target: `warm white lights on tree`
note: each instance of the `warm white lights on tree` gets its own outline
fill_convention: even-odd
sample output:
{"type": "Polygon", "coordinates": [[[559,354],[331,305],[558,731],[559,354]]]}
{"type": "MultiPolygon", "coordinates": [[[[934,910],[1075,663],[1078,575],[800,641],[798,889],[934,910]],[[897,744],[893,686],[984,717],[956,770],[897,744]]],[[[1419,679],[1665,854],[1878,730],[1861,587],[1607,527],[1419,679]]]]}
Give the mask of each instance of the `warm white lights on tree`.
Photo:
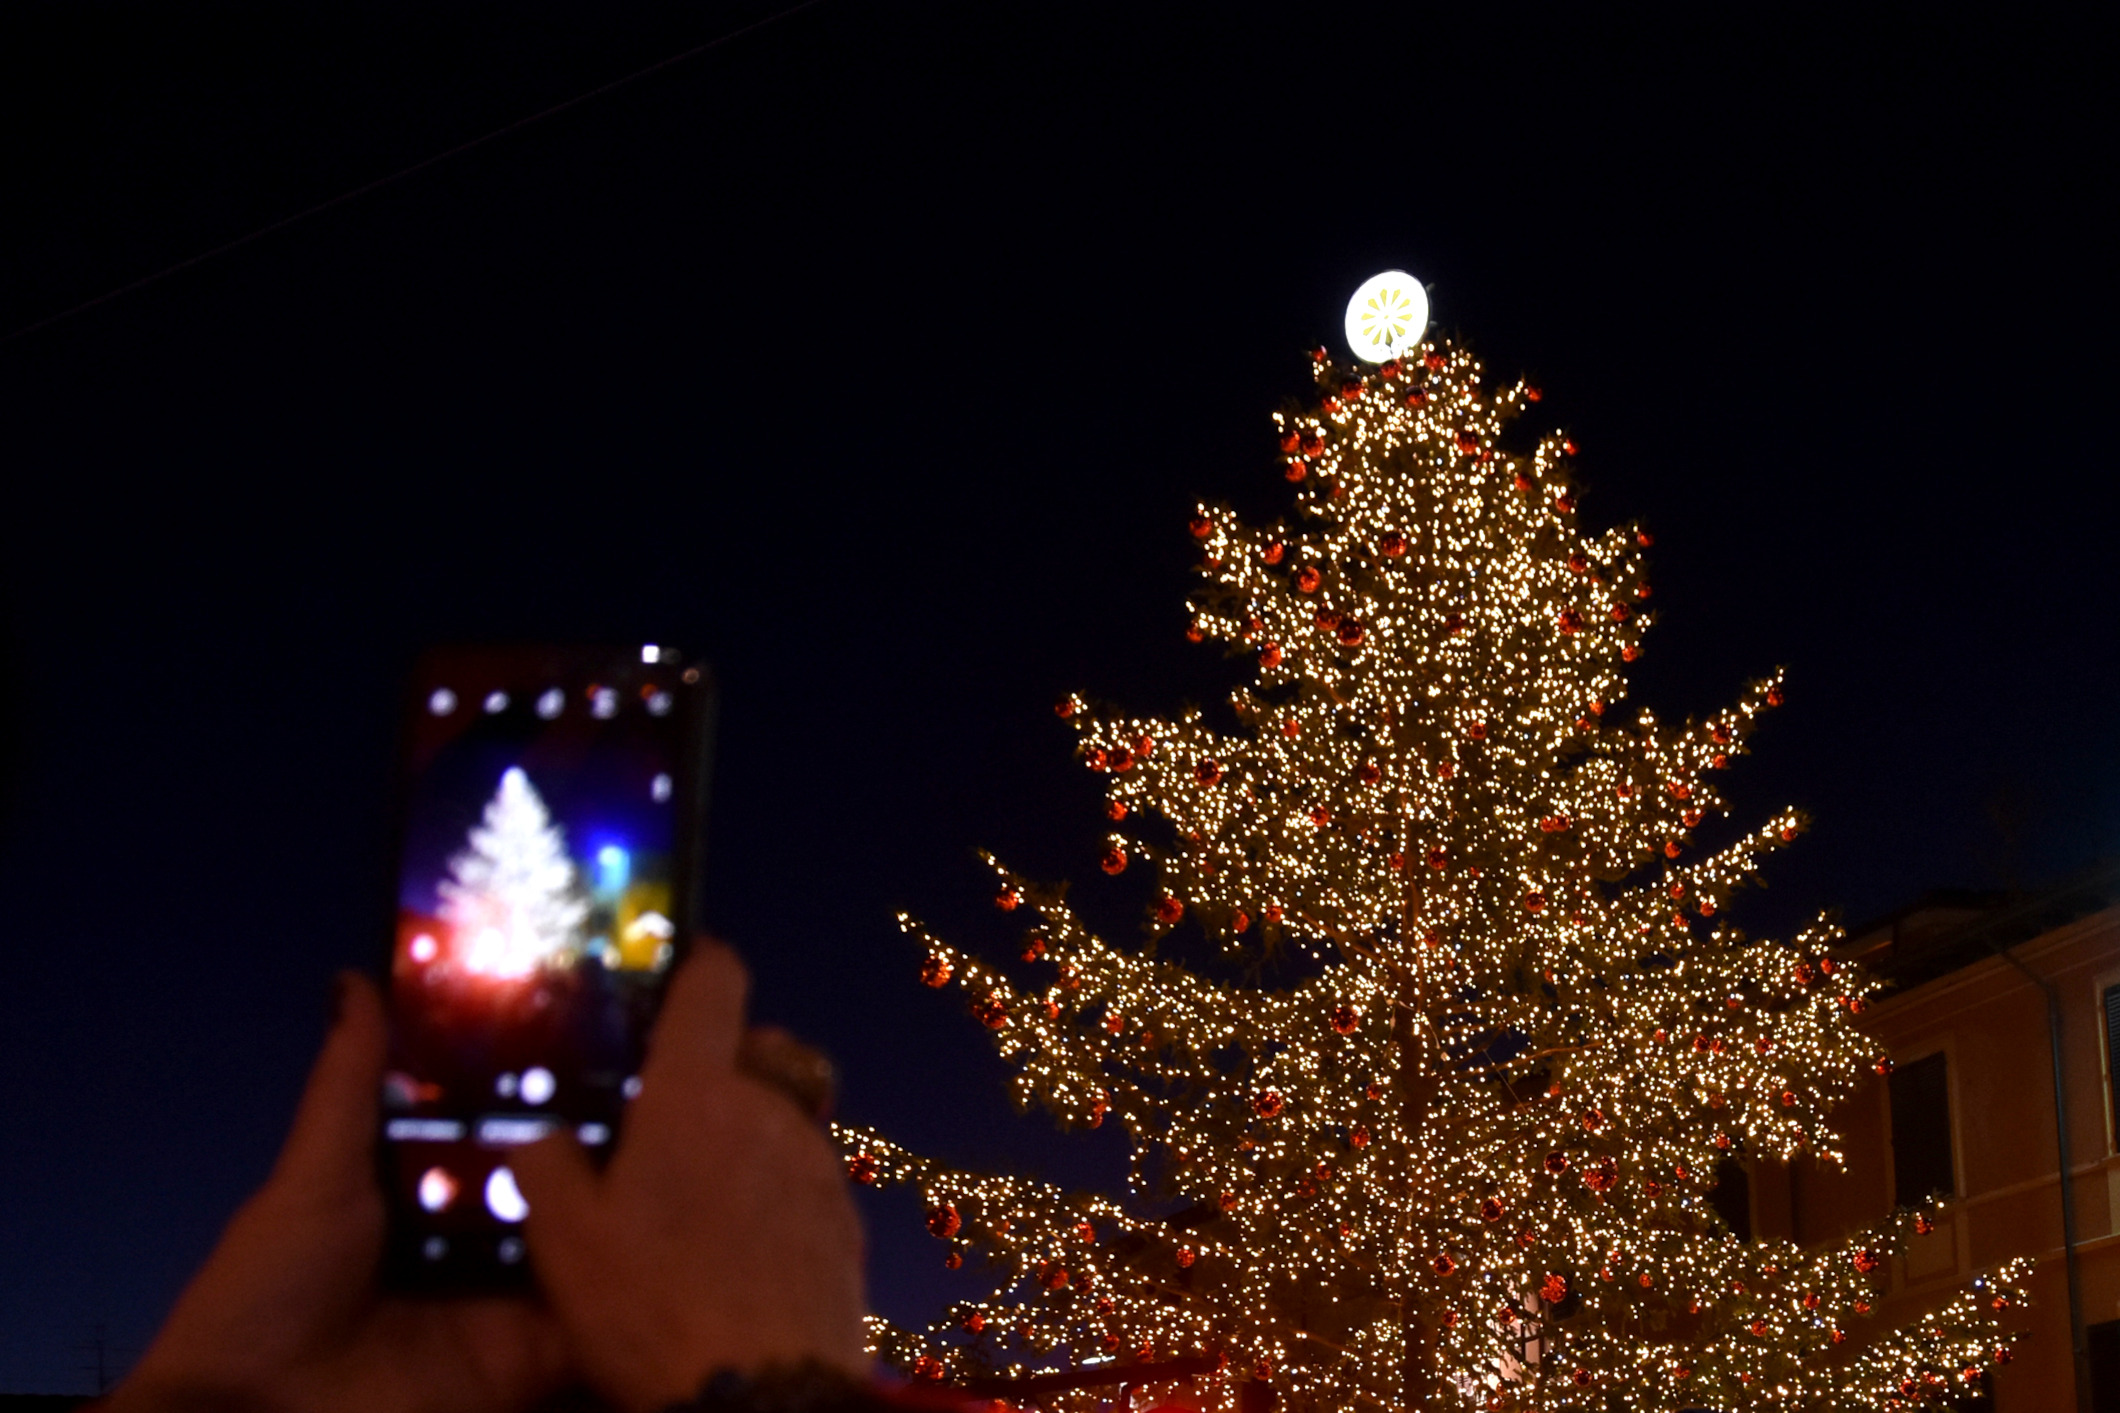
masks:
{"type": "Polygon", "coordinates": [[[570,957],[579,947],[579,929],[590,911],[565,845],[563,832],[551,820],[543,800],[520,767],[507,769],[478,826],[471,829],[468,849],[450,860],[451,876],[440,883],[444,915],[454,928],[459,956],[469,971],[502,979],[522,978],[537,968],[570,957]]]}
{"type": "Polygon", "coordinates": [[[1354,355],[1365,362],[1379,364],[1416,349],[1428,321],[1428,299],[1421,283],[1403,271],[1391,270],[1371,277],[1356,290],[1347,307],[1345,333],[1354,355]]]}
{"type": "MultiPolygon", "coordinates": [[[[1963,1392],[2007,1351],[2023,1264],[2006,1262],[1897,1330],[1881,1316],[1899,1243],[1939,1240],[1934,1206],[1900,1212],[1842,1244],[1736,1240],[1710,1200],[1722,1166],[1736,1160],[1840,1161],[1830,1112],[1887,1060],[1855,1023],[1877,984],[1832,954],[1840,932],[1824,919],[1787,942],[1748,938],[1727,919],[1728,902],[1804,825],[1795,810],[1736,826],[1716,785],[1784,691],[1777,673],[1704,718],[1674,724],[1620,707],[1653,614],[1643,529],[1579,525],[1574,443],[1561,432],[1505,440],[1505,427],[1541,399],[1529,384],[1491,385],[1467,350],[1398,341],[1374,369],[1337,368],[1317,350],[1318,400],[1275,429],[1297,513],[1266,526],[1202,505],[1189,526],[1202,557],[1188,638],[1225,644],[1240,680],[1225,712],[1141,718],[1070,695],[1057,706],[1107,793],[1099,867],[1117,889],[1139,884],[1150,946],[1104,940],[1065,893],[995,865],[997,907],[1028,925],[1001,959],[944,941],[908,918],[930,986],[957,985],[1014,1070],[1015,1096],[1075,1127],[1121,1124],[1133,1157],[1125,1190],[1101,1195],[942,1166],[862,1129],[837,1130],[855,1181],[916,1186],[950,1265],[982,1261],[992,1289],[918,1331],[873,1325],[877,1350],[920,1378],[1015,1377],[1101,1359],[1219,1370],[1196,1392],[1221,1413],[1264,1384],[1290,1413],[1912,1410],[1963,1392]],[[1296,959],[1279,983],[1255,967],[1262,951],[1296,959]]],[[[1422,322],[1377,283],[1364,332],[1373,352],[1422,322]]],[[[1087,1413],[1100,1394],[1078,1389],[1040,1402],[1087,1413]]]]}

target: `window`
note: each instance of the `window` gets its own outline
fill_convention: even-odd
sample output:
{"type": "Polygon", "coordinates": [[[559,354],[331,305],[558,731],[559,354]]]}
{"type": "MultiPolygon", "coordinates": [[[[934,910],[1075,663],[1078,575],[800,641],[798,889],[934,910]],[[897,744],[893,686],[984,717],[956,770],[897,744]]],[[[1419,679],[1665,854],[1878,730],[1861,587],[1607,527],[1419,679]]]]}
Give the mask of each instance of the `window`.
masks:
{"type": "Polygon", "coordinates": [[[2109,1104],[2113,1117],[2112,1130],[2116,1143],[2120,1143],[2120,985],[2105,988],[2103,997],[2106,1037],[2106,1061],[2109,1104]]]}
{"type": "Polygon", "coordinates": [[[1752,1238],[1752,1219],[1748,1173],[1736,1160],[1723,1159],[1716,1168],[1716,1183],[1709,1196],[1710,1203],[1732,1235],[1740,1241],[1749,1242],[1752,1238]]]}
{"type": "Polygon", "coordinates": [[[1895,1206],[1906,1207],[1918,1205],[1934,1194],[1955,1195],[1956,1186],[1952,1147],[1946,1056],[1940,1052],[1894,1069],[1889,1082],[1895,1206]]]}

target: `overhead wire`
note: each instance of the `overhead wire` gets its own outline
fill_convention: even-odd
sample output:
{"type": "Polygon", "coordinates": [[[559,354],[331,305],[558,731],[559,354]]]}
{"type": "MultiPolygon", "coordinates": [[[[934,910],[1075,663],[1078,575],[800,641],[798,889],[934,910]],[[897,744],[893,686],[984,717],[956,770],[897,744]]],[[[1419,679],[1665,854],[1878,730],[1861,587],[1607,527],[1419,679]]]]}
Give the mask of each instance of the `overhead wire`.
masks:
{"type": "Polygon", "coordinates": [[[662,71],[687,62],[820,4],[825,0],[803,0],[698,45],[590,89],[301,210],[275,220],[224,243],[188,257],[80,303],[0,335],[0,345],[6,345],[216,259],[331,210],[356,201],[427,170],[662,71]]]}

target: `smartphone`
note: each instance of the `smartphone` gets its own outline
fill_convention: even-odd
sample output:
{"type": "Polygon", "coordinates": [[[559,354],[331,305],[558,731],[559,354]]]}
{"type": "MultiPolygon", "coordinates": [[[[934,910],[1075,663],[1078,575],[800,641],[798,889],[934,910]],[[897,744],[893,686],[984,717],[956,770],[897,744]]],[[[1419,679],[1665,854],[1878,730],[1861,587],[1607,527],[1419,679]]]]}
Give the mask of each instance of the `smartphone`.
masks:
{"type": "Polygon", "coordinates": [[[617,1142],[664,983],[695,929],[715,687],[705,666],[664,645],[611,648],[543,646],[433,649],[418,661],[405,705],[395,899],[387,976],[391,1035],[378,1149],[389,1215],[384,1271],[392,1288],[434,1291],[523,1288],[530,1283],[521,1226],[528,1210],[508,1162],[511,1150],[564,1125],[601,1162],[617,1142]]]}

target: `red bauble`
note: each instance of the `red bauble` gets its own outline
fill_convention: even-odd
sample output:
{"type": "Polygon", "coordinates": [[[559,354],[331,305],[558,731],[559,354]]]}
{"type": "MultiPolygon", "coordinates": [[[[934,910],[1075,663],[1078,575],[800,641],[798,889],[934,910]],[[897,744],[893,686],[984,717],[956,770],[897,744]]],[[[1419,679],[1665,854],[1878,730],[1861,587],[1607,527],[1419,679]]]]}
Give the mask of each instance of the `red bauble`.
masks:
{"type": "Polygon", "coordinates": [[[1594,1132],[1602,1128],[1607,1118],[1601,1109],[1592,1108],[1584,1111],[1581,1117],[1582,1126],[1587,1130],[1594,1132]]]}
{"type": "Polygon", "coordinates": [[[1783,1090],[1779,1097],[1781,1105],[1785,1108],[1793,1108],[1797,1102],[1797,1096],[1793,1091],[1783,1090]]]}
{"type": "Polygon", "coordinates": [[[1640,649],[1634,645],[1627,645],[1622,650],[1621,654],[1623,661],[1631,663],[1637,660],[1640,655],[1640,649]]]}
{"type": "Polygon", "coordinates": [[[1611,1190],[1617,1183],[1617,1172],[1615,1162],[1610,1158],[1605,1158],[1594,1168],[1585,1169],[1583,1176],[1585,1183],[1594,1191],[1602,1193],[1611,1190]]]}
{"type": "Polygon", "coordinates": [[[1889,1076],[1895,1068],[1894,1061],[1888,1056],[1881,1056],[1874,1063],[1872,1068],[1879,1076],[1889,1076]]]}
{"type": "Polygon", "coordinates": [[[1206,631],[1197,623],[1188,626],[1185,635],[1188,641],[1196,643],[1204,641],[1206,631]]]}
{"type": "Polygon", "coordinates": [[[1615,622],[1625,622],[1629,615],[1629,611],[1623,604],[1615,603],[1610,607],[1609,614],[1610,619],[1615,622]]]}
{"type": "Polygon", "coordinates": [[[1329,350],[1323,346],[1317,346],[1311,352],[1314,363],[1323,364],[1329,361],[1329,350]]]}
{"type": "Polygon", "coordinates": [[[1268,923],[1277,925],[1282,921],[1284,914],[1283,910],[1278,904],[1270,904],[1265,910],[1265,918],[1268,923]]]}
{"type": "Polygon", "coordinates": [[[1180,920],[1184,913],[1184,904],[1173,896],[1166,894],[1159,898],[1154,907],[1154,914],[1157,920],[1165,924],[1174,924],[1180,920]]]}
{"type": "Polygon", "coordinates": [[[1188,1247],[1181,1247],[1176,1252],[1174,1258],[1178,1267],[1182,1269],[1189,1268],[1195,1263],[1197,1256],[1194,1250],[1188,1247]]]}
{"type": "Polygon", "coordinates": [[[1071,718],[1077,710],[1077,705],[1072,698],[1066,698],[1056,703],[1054,709],[1056,715],[1063,719],[1071,718]]]}
{"type": "Polygon", "coordinates": [[[1315,457],[1323,452],[1323,439],[1321,434],[1313,430],[1305,434],[1301,439],[1299,446],[1300,451],[1307,457],[1315,457]]]}
{"type": "Polygon", "coordinates": [[[1013,912],[1022,902],[1021,894],[1012,889],[1005,889],[996,896],[995,904],[1002,912],[1013,912]]]}
{"type": "Polygon", "coordinates": [[[1810,964],[1806,961],[1800,961],[1792,967],[1792,975],[1799,984],[1807,986],[1814,981],[1816,974],[1810,964]]]}
{"type": "Polygon", "coordinates": [[[1198,783],[1204,786],[1215,786],[1223,777],[1223,768],[1219,762],[1212,758],[1204,758],[1196,764],[1195,773],[1198,783]]]}
{"type": "Polygon", "coordinates": [[[1033,962],[1042,958],[1047,950],[1045,940],[1041,937],[1034,935],[1028,938],[1025,948],[1021,955],[1021,960],[1028,962],[1033,962]]]}
{"type": "Polygon", "coordinates": [[[1500,1221],[1504,1214],[1504,1206],[1498,1199],[1488,1198],[1480,1204],[1479,1214],[1483,1222],[1492,1223],[1500,1221]]]}
{"type": "Polygon", "coordinates": [[[1249,930],[1252,920],[1246,912],[1239,910],[1230,915],[1230,929],[1233,933],[1241,934],[1249,930]]]}
{"type": "Polygon", "coordinates": [[[1548,1273],[1542,1282],[1539,1293],[1541,1300],[1550,1305],[1559,1303],[1566,1298],[1568,1287],[1566,1279],[1558,1274],[1548,1273]]]}
{"type": "Polygon", "coordinates": [[[1462,614],[1452,613],[1445,618],[1441,626],[1443,633],[1447,635],[1454,635],[1466,629],[1468,623],[1462,614]]]}
{"type": "Polygon", "coordinates": [[[864,1185],[873,1185],[878,1181],[879,1167],[876,1159],[870,1154],[860,1153],[850,1158],[847,1163],[848,1176],[854,1181],[864,1185]]]}
{"type": "Polygon", "coordinates": [[[954,1237],[961,1229],[962,1223],[958,1210],[951,1204],[942,1204],[930,1209],[926,1221],[927,1228],[933,1236],[943,1239],[954,1237]]]}
{"type": "Polygon", "coordinates": [[[1476,720],[1467,724],[1465,728],[1465,734],[1468,738],[1476,741],[1485,739],[1488,733],[1487,722],[1476,720]]]}
{"type": "Polygon", "coordinates": [[[1341,1035],[1350,1035],[1358,1028],[1360,1018],[1359,1012],[1351,1006],[1343,1003],[1335,1006],[1328,1017],[1332,1030],[1341,1035]]]}
{"type": "Polygon", "coordinates": [[[1551,834],[1567,831],[1571,826],[1571,822],[1568,817],[1560,815],[1551,815],[1541,819],[1540,826],[1542,832],[1551,834]]]}
{"type": "Polygon", "coordinates": [[[1252,1101],[1255,1111],[1263,1118],[1272,1119],[1278,1117],[1283,1111],[1286,1102],[1278,1091],[1266,1090],[1257,1094],[1252,1101]]]}
{"type": "Polygon", "coordinates": [[[1116,772],[1123,772],[1131,768],[1134,763],[1133,753],[1123,746],[1112,748],[1106,757],[1109,770],[1116,772]]]}
{"type": "Polygon", "coordinates": [[[983,1313],[975,1310],[967,1314],[963,1321],[964,1328],[974,1334],[982,1332],[985,1327],[986,1321],[983,1313]]]}
{"type": "Polygon", "coordinates": [[[1868,1274],[1877,1269],[1882,1260],[1870,1248],[1862,1248],[1852,1254],[1851,1259],[1858,1272],[1868,1274]]]}
{"type": "Polygon", "coordinates": [[[1538,386],[1527,384],[1523,388],[1523,395],[1528,402],[1536,403],[1542,401],[1542,391],[1538,386]]]}
{"type": "Polygon", "coordinates": [[[1379,550],[1384,556],[1392,558],[1403,557],[1409,550],[1409,541],[1403,533],[1396,531],[1387,531],[1379,539],[1379,550]]]}
{"type": "Polygon", "coordinates": [[[1469,428],[1460,430],[1456,435],[1456,444],[1460,452],[1471,453],[1478,449],[1479,441],[1476,432],[1469,428]]]}
{"type": "Polygon", "coordinates": [[[1417,408],[1423,406],[1427,400],[1427,394],[1422,389],[1415,389],[1405,393],[1404,402],[1407,407],[1417,408]]]}
{"type": "Polygon", "coordinates": [[[952,975],[952,968],[948,960],[940,956],[931,955],[923,960],[920,971],[921,981],[930,988],[939,988],[948,983],[952,975]]]}
{"type": "Polygon", "coordinates": [[[1233,1192],[1225,1191],[1220,1193],[1217,1199],[1217,1205],[1219,1210],[1226,1213],[1236,1210],[1238,1203],[1237,1195],[1233,1192]]]}
{"type": "Polygon", "coordinates": [[[1309,470],[1309,466],[1307,462],[1299,457],[1289,462],[1284,471],[1284,478],[1291,483],[1299,483],[1307,477],[1309,470]]]}
{"type": "Polygon", "coordinates": [[[1437,1275],[1447,1277],[1453,1274],[1457,1268],[1457,1263],[1454,1258],[1447,1253],[1436,1255],[1432,1264],[1437,1275]]]}
{"type": "Polygon", "coordinates": [[[1332,414],[1338,413],[1341,409],[1342,405],[1338,397],[1329,395],[1323,399],[1322,406],[1325,412],[1332,414]]]}
{"type": "Polygon", "coordinates": [[[1114,821],[1123,820],[1129,812],[1128,807],[1124,802],[1115,799],[1108,802],[1106,812],[1108,818],[1114,821]]]}
{"type": "Polygon", "coordinates": [[[1579,1387],[1588,1388],[1593,1381],[1593,1375],[1585,1368],[1578,1367],[1573,1373],[1573,1381],[1579,1387]]]}
{"type": "Polygon", "coordinates": [[[1394,379],[1398,377],[1401,371],[1401,364],[1397,358],[1387,360],[1380,365],[1378,371],[1381,376],[1387,379],[1394,379]]]}
{"type": "Polygon", "coordinates": [[[1331,817],[1329,809],[1323,806],[1316,806],[1309,813],[1309,817],[1314,825],[1321,828],[1329,824],[1331,817]]]}
{"type": "Polygon", "coordinates": [[[1784,704],[1785,698],[1781,688],[1777,685],[1769,688],[1765,696],[1766,704],[1772,707],[1778,707],[1784,704]]]}
{"type": "Polygon", "coordinates": [[[1358,400],[1363,390],[1363,385],[1359,379],[1349,378],[1342,381],[1339,388],[1340,396],[1347,401],[1358,400]]]}
{"type": "Polygon", "coordinates": [[[1278,644],[1270,642],[1262,646],[1259,656],[1259,662],[1262,669],[1270,670],[1278,666],[1283,658],[1283,652],[1278,644]]]}
{"type": "Polygon", "coordinates": [[[1565,609],[1558,615],[1557,626],[1562,633],[1571,635],[1580,632],[1583,626],[1583,616],[1575,609],[1565,609]]]}
{"type": "Polygon", "coordinates": [[[1366,1125],[1357,1124],[1349,1132],[1348,1140],[1351,1146],[1357,1149],[1365,1148],[1369,1142],[1371,1135],[1366,1125]]]}
{"type": "Polygon", "coordinates": [[[1127,869],[1128,857],[1122,848],[1114,847],[1105,852],[1100,861],[1100,867],[1109,875],[1116,875],[1127,869]]]}
{"type": "Polygon", "coordinates": [[[914,1360],[911,1369],[912,1375],[916,1380],[939,1383],[945,1375],[945,1366],[939,1361],[927,1355],[921,1355],[914,1360]]]}
{"type": "Polygon", "coordinates": [[[1689,829],[1696,827],[1702,822],[1703,816],[1699,810],[1688,810],[1682,816],[1683,826],[1689,829]]]}
{"type": "Polygon", "coordinates": [[[1914,1221],[1914,1227],[1917,1234],[1922,1235],[1931,1234],[1935,1228],[1934,1222],[1925,1214],[1916,1214],[1914,1221]]]}
{"type": "Polygon", "coordinates": [[[997,1030],[1005,1027],[1009,1023],[1006,1008],[1000,1000],[991,995],[972,1001],[970,1011],[975,1020],[987,1028],[997,1030]]]}
{"type": "Polygon", "coordinates": [[[1300,441],[1300,434],[1295,428],[1285,428],[1278,439],[1279,448],[1283,454],[1294,454],[1298,449],[1300,441]]]}
{"type": "Polygon", "coordinates": [[[1109,761],[1108,754],[1100,748],[1092,748],[1084,753],[1084,760],[1086,767],[1094,771],[1103,771],[1108,769],[1109,761]]]}
{"type": "Polygon", "coordinates": [[[1681,780],[1675,780],[1668,783],[1666,788],[1674,798],[1682,801],[1691,798],[1692,788],[1689,782],[1681,780]]]}
{"type": "Polygon", "coordinates": [[[1680,856],[1683,848],[1677,839],[1666,843],[1663,851],[1666,857],[1674,859],[1680,856]]]}
{"type": "Polygon", "coordinates": [[[1528,475],[1521,471],[1516,471],[1512,477],[1512,488],[1519,493],[1529,492],[1533,487],[1534,483],[1528,475]]]}
{"type": "Polygon", "coordinates": [[[1555,497],[1554,506],[1557,511],[1565,514],[1574,511],[1577,505],[1577,500],[1572,491],[1562,491],[1555,497]]]}
{"type": "Polygon", "coordinates": [[[1379,782],[1383,776],[1379,767],[1370,762],[1364,762],[1357,766],[1355,774],[1358,781],[1366,785],[1373,785],[1379,782]]]}
{"type": "Polygon", "coordinates": [[[1644,548],[1654,546],[1654,536],[1645,530],[1641,530],[1636,533],[1637,544],[1644,548]]]}
{"type": "Polygon", "coordinates": [[[1425,861],[1428,867],[1435,870],[1440,870],[1446,867],[1448,860],[1447,852],[1440,846],[1429,849],[1425,857],[1425,861]]]}
{"type": "Polygon", "coordinates": [[[1570,555],[1567,561],[1567,567],[1573,572],[1580,575],[1589,573],[1590,562],[1587,556],[1579,551],[1570,555]]]}
{"type": "Polygon", "coordinates": [[[1277,565],[1284,556],[1286,547],[1283,542],[1273,542],[1264,547],[1261,553],[1262,561],[1269,565],[1277,565]]]}
{"type": "Polygon", "coordinates": [[[1213,532],[1214,524],[1211,519],[1203,515],[1196,515],[1188,521],[1188,530],[1195,539],[1205,539],[1213,532]]]}
{"type": "Polygon", "coordinates": [[[1564,455],[1571,456],[1577,454],[1578,449],[1576,444],[1571,440],[1564,440],[1560,449],[1564,455]]]}
{"type": "Polygon", "coordinates": [[[1306,566],[1298,570],[1294,582],[1296,588],[1299,592],[1308,594],[1314,592],[1321,586],[1321,572],[1314,566],[1306,566]]]}
{"type": "Polygon", "coordinates": [[[1422,361],[1426,367],[1432,371],[1440,371],[1445,365],[1445,357],[1441,351],[1434,349],[1430,349],[1425,352],[1422,361]]]}
{"type": "Polygon", "coordinates": [[[1527,912],[1534,914],[1542,913],[1547,905],[1547,897],[1543,892],[1533,891],[1526,894],[1523,899],[1523,905],[1527,912]]]}

